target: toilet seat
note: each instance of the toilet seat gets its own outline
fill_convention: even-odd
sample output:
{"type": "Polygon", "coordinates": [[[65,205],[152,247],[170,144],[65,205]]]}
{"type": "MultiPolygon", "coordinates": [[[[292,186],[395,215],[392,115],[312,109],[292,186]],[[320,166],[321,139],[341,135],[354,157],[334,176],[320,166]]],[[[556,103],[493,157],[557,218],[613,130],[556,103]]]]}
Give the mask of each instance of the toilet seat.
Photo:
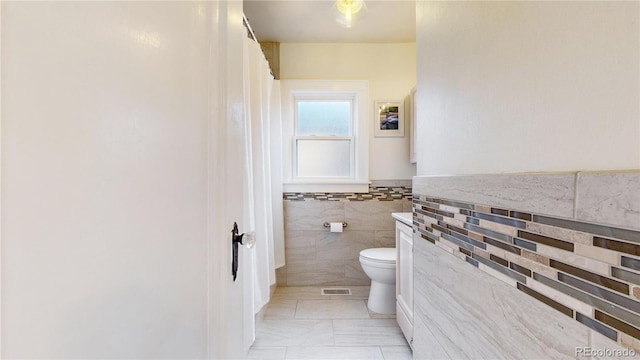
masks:
{"type": "Polygon", "coordinates": [[[375,263],[389,265],[395,265],[396,261],[396,248],[371,248],[360,251],[360,260],[364,260],[370,263],[375,263]]]}

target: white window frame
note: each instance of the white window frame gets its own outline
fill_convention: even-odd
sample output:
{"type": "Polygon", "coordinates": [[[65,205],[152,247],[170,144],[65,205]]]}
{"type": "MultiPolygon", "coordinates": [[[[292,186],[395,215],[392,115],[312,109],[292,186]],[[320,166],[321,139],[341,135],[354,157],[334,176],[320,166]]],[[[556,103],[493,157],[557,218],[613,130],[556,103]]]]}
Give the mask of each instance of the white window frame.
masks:
{"type": "Polygon", "coordinates": [[[369,164],[369,105],[369,81],[336,81],[314,80],[282,80],[281,84],[282,94],[283,146],[283,191],[288,192],[368,192],[369,184],[368,174],[369,164]],[[296,166],[296,142],[301,139],[328,140],[350,139],[351,143],[351,168],[349,177],[298,177],[296,166]],[[350,136],[298,136],[296,131],[297,127],[297,101],[303,101],[345,101],[351,101],[352,122],[350,136]]]}

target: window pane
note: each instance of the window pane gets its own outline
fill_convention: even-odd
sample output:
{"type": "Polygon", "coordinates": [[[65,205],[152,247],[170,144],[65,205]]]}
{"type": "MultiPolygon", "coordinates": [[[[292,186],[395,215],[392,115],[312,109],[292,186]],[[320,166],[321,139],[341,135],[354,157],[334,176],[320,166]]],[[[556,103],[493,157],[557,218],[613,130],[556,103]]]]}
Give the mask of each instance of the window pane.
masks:
{"type": "Polygon", "coordinates": [[[297,101],[297,135],[307,136],[311,135],[324,136],[329,136],[333,135],[340,136],[350,136],[351,113],[349,101],[297,101]]]}
{"type": "Polygon", "coordinates": [[[297,140],[297,177],[349,177],[351,164],[350,140],[317,140],[313,139],[309,140],[303,139],[297,140]]]}

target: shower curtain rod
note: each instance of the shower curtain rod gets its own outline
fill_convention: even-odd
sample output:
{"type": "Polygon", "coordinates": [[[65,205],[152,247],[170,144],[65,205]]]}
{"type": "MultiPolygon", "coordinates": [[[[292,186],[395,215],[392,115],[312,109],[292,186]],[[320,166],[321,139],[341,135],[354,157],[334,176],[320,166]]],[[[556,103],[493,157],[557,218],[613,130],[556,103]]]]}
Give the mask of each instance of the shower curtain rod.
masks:
{"type": "Polygon", "coordinates": [[[243,14],[243,23],[244,25],[247,29],[249,33],[249,34],[254,41],[258,42],[257,38],[256,38],[255,34],[252,29],[246,16],[246,15],[243,14]]]}

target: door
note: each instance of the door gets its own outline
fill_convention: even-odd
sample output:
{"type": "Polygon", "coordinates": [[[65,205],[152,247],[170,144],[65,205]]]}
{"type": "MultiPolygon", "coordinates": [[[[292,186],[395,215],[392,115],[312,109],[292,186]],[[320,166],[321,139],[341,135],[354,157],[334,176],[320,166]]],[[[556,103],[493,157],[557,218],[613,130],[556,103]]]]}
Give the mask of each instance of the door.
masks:
{"type": "Polygon", "coordinates": [[[1,2],[0,100],[2,115],[1,190],[2,358],[242,358],[251,337],[253,314],[245,292],[250,291],[248,263],[241,258],[241,270],[236,283],[231,279],[231,230],[234,220],[242,226],[243,139],[242,100],[242,3],[234,1],[204,2],[1,2]]]}
{"type": "Polygon", "coordinates": [[[220,50],[212,52],[220,56],[217,68],[213,58],[211,67],[214,75],[212,80],[211,97],[220,107],[211,109],[220,121],[212,121],[209,130],[212,145],[211,152],[213,162],[209,162],[210,182],[210,213],[209,218],[213,221],[210,259],[212,282],[209,297],[212,330],[210,336],[213,359],[239,359],[244,357],[253,342],[255,335],[255,319],[253,309],[253,288],[251,250],[243,246],[239,247],[239,267],[237,279],[233,281],[231,275],[231,256],[232,250],[230,236],[233,223],[237,222],[241,233],[247,230],[249,220],[243,207],[250,203],[245,197],[250,195],[244,192],[248,178],[245,157],[245,137],[248,131],[244,116],[243,71],[243,18],[242,1],[219,1],[217,5],[219,35],[213,47],[220,50]]]}

